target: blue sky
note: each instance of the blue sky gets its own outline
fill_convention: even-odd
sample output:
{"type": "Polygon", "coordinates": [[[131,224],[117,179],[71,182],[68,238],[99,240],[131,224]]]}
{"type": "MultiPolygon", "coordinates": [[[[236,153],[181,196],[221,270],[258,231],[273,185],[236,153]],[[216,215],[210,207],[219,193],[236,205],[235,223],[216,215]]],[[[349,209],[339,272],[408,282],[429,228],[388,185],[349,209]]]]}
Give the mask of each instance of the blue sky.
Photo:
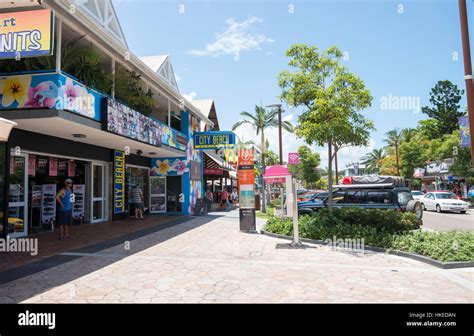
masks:
{"type": "MultiPolygon", "coordinates": [[[[370,0],[362,1],[337,0],[333,1],[214,1],[114,0],[115,7],[130,48],[138,56],[170,54],[181,93],[199,99],[215,98],[221,129],[230,129],[239,118],[240,110],[253,111],[255,104],[267,105],[278,102],[280,91],[277,82],[277,74],[288,66],[285,52],[292,43],[305,43],[317,46],[321,51],[334,44],[347,53],[343,64],[364,80],[374,98],[372,106],[363,113],[375,122],[376,128],[368,148],[354,148],[343,150],[340,155],[341,166],[348,162],[356,161],[366,152],[383,145],[384,133],[396,127],[414,127],[425,115],[413,111],[412,107],[405,109],[383,108],[381,99],[389,97],[412,97],[415,108],[418,100],[422,107],[428,104],[429,92],[438,80],[449,79],[464,90],[462,52],[458,9],[456,0],[423,0],[401,1],[370,0]]],[[[284,153],[295,151],[303,141],[290,136],[284,135],[284,153]]],[[[268,130],[272,150],[278,151],[277,130],[268,130]]],[[[285,117],[295,123],[301,110],[286,108],[285,117]]],[[[247,139],[255,136],[248,128],[236,133],[247,139]]],[[[474,22],[471,15],[469,19],[472,50],[474,22]]],[[[325,150],[314,148],[322,153],[323,166],[327,165],[325,150]]],[[[468,14],[473,11],[473,2],[468,0],[468,14]]],[[[467,106],[464,98],[461,106],[467,106]]]]}

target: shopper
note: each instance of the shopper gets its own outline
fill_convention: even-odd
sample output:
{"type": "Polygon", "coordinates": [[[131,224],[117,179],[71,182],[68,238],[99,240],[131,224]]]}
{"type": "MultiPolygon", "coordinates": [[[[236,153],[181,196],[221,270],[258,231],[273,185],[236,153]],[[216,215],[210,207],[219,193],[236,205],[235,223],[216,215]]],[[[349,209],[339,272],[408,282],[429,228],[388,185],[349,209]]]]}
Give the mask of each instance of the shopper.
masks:
{"type": "Polygon", "coordinates": [[[225,189],[223,189],[221,195],[221,206],[225,209],[226,209],[228,200],[228,195],[229,197],[227,190],[225,189]]]}
{"type": "Polygon", "coordinates": [[[141,189],[139,184],[136,184],[132,191],[132,203],[134,204],[135,212],[135,218],[137,219],[139,218],[143,220],[144,219],[143,212],[143,207],[144,199],[143,192],[141,189]]]}
{"type": "Polygon", "coordinates": [[[210,212],[212,208],[213,198],[213,194],[209,188],[206,193],[206,206],[207,212],[210,212]]]}
{"type": "Polygon", "coordinates": [[[65,187],[58,192],[56,196],[56,201],[58,204],[58,222],[60,229],[60,240],[63,240],[67,238],[73,238],[69,233],[69,228],[72,223],[72,208],[73,198],[72,187],[73,181],[70,179],[65,179],[65,187]]]}
{"type": "Polygon", "coordinates": [[[237,205],[238,199],[238,197],[237,188],[233,188],[232,197],[232,202],[234,206],[237,205]]]}

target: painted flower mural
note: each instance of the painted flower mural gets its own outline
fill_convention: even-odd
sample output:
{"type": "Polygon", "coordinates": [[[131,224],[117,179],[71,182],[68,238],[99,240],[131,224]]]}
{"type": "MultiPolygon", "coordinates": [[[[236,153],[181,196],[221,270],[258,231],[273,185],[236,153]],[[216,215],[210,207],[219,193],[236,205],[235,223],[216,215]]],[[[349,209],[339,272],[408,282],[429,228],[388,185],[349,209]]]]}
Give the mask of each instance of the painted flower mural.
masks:
{"type": "Polygon", "coordinates": [[[89,94],[87,89],[80,85],[76,85],[71,78],[67,78],[65,84],[59,88],[58,97],[62,106],[62,108],[73,111],[92,118],[95,116],[95,99],[93,95],[89,94]]]}
{"type": "Polygon", "coordinates": [[[22,108],[28,100],[28,91],[30,87],[31,83],[31,76],[24,75],[22,76],[11,76],[0,80],[0,92],[3,96],[2,97],[2,103],[1,101],[3,107],[8,107],[17,101],[18,107],[22,108]]]}
{"type": "Polygon", "coordinates": [[[188,162],[189,161],[185,160],[176,159],[173,163],[173,170],[175,170],[179,176],[187,172],[189,172],[188,163],[188,162]]]}
{"type": "Polygon", "coordinates": [[[43,82],[34,87],[30,87],[27,94],[28,98],[27,102],[25,103],[24,107],[35,108],[45,107],[48,108],[53,108],[56,103],[57,87],[51,82],[43,82]]]}
{"type": "Polygon", "coordinates": [[[169,160],[162,160],[164,161],[157,160],[156,166],[157,168],[156,172],[160,175],[167,175],[168,173],[172,168],[173,167],[169,164],[169,160]]]}

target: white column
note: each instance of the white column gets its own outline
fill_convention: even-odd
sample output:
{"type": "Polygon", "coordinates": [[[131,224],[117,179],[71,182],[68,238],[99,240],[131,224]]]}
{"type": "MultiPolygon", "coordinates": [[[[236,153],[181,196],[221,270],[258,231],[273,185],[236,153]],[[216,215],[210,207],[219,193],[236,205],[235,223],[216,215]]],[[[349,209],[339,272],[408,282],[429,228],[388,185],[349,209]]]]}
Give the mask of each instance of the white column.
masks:
{"type": "Polygon", "coordinates": [[[56,20],[56,27],[57,25],[56,34],[56,46],[55,50],[56,56],[56,64],[55,69],[56,73],[61,71],[61,59],[62,39],[62,21],[59,17],[56,20]]]}
{"type": "Polygon", "coordinates": [[[111,68],[112,76],[112,85],[111,96],[115,99],[115,85],[116,75],[115,77],[116,71],[116,63],[115,58],[112,58],[111,68]]]}
{"type": "Polygon", "coordinates": [[[168,126],[171,127],[171,102],[169,98],[168,101],[168,126]]]}

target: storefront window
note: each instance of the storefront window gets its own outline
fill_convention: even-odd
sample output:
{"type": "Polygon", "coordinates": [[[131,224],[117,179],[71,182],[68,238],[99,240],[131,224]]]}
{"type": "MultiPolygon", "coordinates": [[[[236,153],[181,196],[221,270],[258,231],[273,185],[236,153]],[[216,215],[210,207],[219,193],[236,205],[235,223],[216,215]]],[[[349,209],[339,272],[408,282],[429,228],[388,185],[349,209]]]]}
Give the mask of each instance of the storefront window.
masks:
{"type": "Polygon", "coordinates": [[[134,216],[135,208],[134,210],[131,196],[131,192],[134,186],[138,184],[143,193],[144,197],[144,208],[149,210],[149,170],[146,168],[142,168],[127,166],[126,171],[126,187],[128,210],[130,216],[134,216]]]}

